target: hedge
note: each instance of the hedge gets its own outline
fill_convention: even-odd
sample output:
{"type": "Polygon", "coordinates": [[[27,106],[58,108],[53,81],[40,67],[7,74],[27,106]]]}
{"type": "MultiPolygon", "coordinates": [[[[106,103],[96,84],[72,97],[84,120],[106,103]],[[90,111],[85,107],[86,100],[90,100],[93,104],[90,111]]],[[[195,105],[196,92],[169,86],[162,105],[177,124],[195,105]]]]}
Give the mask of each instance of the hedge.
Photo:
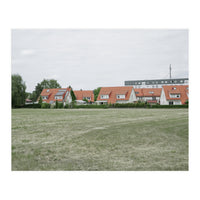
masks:
{"type": "Polygon", "coordinates": [[[182,105],[152,105],[151,108],[188,108],[188,105],[186,104],[182,105]]]}
{"type": "Polygon", "coordinates": [[[41,108],[50,108],[50,104],[46,103],[42,103],[41,108]]]}
{"type": "Polygon", "coordinates": [[[13,108],[41,108],[41,105],[39,104],[27,104],[23,105],[17,105],[13,108]]]}
{"type": "Polygon", "coordinates": [[[81,108],[101,108],[105,109],[109,107],[108,105],[99,105],[93,104],[89,104],[87,105],[74,105],[71,107],[76,109],[81,108]]]}
{"type": "MultiPolygon", "coordinates": [[[[100,105],[93,104],[83,105],[75,105],[77,104],[72,105],[66,104],[64,107],[66,109],[73,108],[71,109],[88,108],[100,108],[104,109],[109,108],[188,108],[188,106],[187,104],[181,105],[158,105],[160,104],[153,105],[142,103],[135,103],[137,104],[131,103],[122,104],[116,103],[118,104],[112,104],[104,105],[106,104],[100,105]]],[[[13,108],[50,108],[50,104],[46,103],[41,104],[43,105],[37,104],[31,104],[16,106],[13,108]]],[[[63,104],[64,103],[59,103],[57,104],[58,108],[63,108],[63,104]]],[[[56,106],[53,107],[56,108],[56,106]]]]}

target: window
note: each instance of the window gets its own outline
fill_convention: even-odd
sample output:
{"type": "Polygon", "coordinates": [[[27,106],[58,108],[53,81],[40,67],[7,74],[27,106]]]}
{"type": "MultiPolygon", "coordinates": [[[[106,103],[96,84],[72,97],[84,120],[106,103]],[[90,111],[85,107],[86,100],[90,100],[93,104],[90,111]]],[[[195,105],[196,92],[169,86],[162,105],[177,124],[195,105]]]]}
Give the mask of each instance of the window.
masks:
{"type": "Polygon", "coordinates": [[[173,105],[173,101],[169,101],[169,105],[173,105]]]}
{"type": "Polygon", "coordinates": [[[167,83],[167,81],[164,82],[167,83]]]}
{"type": "Polygon", "coordinates": [[[149,91],[149,94],[153,94],[154,92],[153,91],[149,91]]]}
{"type": "Polygon", "coordinates": [[[135,94],[139,94],[139,92],[135,92],[135,94]]]}
{"type": "Polygon", "coordinates": [[[124,99],[125,97],[125,95],[117,95],[117,99],[124,99]]]}
{"type": "Polygon", "coordinates": [[[49,89],[47,89],[47,92],[49,92],[49,89]]]}
{"type": "Polygon", "coordinates": [[[43,96],[42,99],[45,100],[43,99],[48,99],[48,97],[47,96],[43,96]]]}
{"type": "Polygon", "coordinates": [[[83,99],[91,100],[91,97],[83,97],[83,99]]]}
{"type": "Polygon", "coordinates": [[[63,97],[61,96],[55,96],[55,99],[63,99],[63,97]]]}
{"type": "Polygon", "coordinates": [[[164,83],[164,81],[161,81],[161,83],[164,83]]]}
{"type": "Polygon", "coordinates": [[[109,95],[101,95],[101,99],[109,99],[109,95]]]}
{"type": "Polygon", "coordinates": [[[180,94],[170,94],[170,98],[180,98],[180,94]]]}

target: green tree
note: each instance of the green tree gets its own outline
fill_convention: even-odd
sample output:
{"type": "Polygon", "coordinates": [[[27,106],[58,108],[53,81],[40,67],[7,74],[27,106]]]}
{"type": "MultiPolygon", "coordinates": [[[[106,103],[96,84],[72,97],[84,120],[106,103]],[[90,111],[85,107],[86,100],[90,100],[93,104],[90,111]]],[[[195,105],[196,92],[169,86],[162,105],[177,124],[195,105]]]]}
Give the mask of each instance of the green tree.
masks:
{"type": "Polygon", "coordinates": [[[50,79],[44,79],[42,82],[37,84],[34,91],[33,92],[31,96],[31,100],[36,101],[41,93],[43,89],[48,88],[61,88],[61,85],[56,81],[58,80],[50,79]]]}
{"type": "Polygon", "coordinates": [[[71,93],[72,101],[73,103],[76,99],[76,97],[71,86],[68,87],[71,88],[71,92],[69,93],[71,93]]]}
{"type": "Polygon", "coordinates": [[[88,103],[88,99],[84,98],[83,101],[86,101],[84,102],[88,103]]]}
{"type": "Polygon", "coordinates": [[[56,99],[55,108],[58,108],[58,101],[56,99]]]}
{"type": "Polygon", "coordinates": [[[96,101],[98,96],[101,89],[101,87],[98,88],[93,91],[94,95],[94,101],[96,101]]]}
{"type": "Polygon", "coordinates": [[[39,102],[37,102],[41,105],[43,101],[42,102],[42,97],[40,95],[39,102]]]}
{"type": "Polygon", "coordinates": [[[12,75],[12,107],[14,107],[18,105],[23,105],[25,104],[26,94],[26,87],[25,83],[20,75],[16,74],[12,75]]]}

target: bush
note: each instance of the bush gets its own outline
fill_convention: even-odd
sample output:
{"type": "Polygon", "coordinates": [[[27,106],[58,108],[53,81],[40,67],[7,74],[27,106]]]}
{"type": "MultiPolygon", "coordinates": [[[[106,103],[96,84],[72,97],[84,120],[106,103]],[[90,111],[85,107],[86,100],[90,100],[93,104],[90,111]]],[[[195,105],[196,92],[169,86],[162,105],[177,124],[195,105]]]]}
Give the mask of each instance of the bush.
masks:
{"type": "Polygon", "coordinates": [[[74,104],[72,108],[104,108],[102,109],[108,108],[108,105],[100,105],[92,104],[82,105],[78,105],[74,104]]]}
{"type": "Polygon", "coordinates": [[[53,108],[58,108],[58,101],[56,99],[55,107],[53,108]]]}
{"type": "Polygon", "coordinates": [[[152,105],[151,108],[188,108],[188,105],[184,104],[185,105],[152,105]]]}
{"type": "Polygon", "coordinates": [[[58,103],[58,108],[63,108],[63,103],[58,103]]]}
{"type": "Polygon", "coordinates": [[[65,104],[64,108],[69,108],[69,104],[65,104]]]}
{"type": "Polygon", "coordinates": [[[15,105],[15,108],[41,108],[41,105],[39,104],[26,104],[24,105],[18,106],[16,107],[15,105]]]}
{"type": "Polygon", "coordinates": [[[50,104],[46,103],[42,103],[41,108],[50,108],[50,104]]]}

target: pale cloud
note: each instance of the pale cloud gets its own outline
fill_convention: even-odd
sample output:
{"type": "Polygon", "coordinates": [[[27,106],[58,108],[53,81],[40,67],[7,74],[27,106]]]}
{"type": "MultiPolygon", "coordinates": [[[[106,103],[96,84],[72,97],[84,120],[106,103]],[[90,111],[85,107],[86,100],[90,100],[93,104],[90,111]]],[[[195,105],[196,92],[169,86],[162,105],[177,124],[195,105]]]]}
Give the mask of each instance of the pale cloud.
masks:
{"type": "Polygon", "coordinates": [[[31,49],[25,49],[20,51],[21,55],[25,56],[32,55],[35,53],[35,50],[31,49]]]}

